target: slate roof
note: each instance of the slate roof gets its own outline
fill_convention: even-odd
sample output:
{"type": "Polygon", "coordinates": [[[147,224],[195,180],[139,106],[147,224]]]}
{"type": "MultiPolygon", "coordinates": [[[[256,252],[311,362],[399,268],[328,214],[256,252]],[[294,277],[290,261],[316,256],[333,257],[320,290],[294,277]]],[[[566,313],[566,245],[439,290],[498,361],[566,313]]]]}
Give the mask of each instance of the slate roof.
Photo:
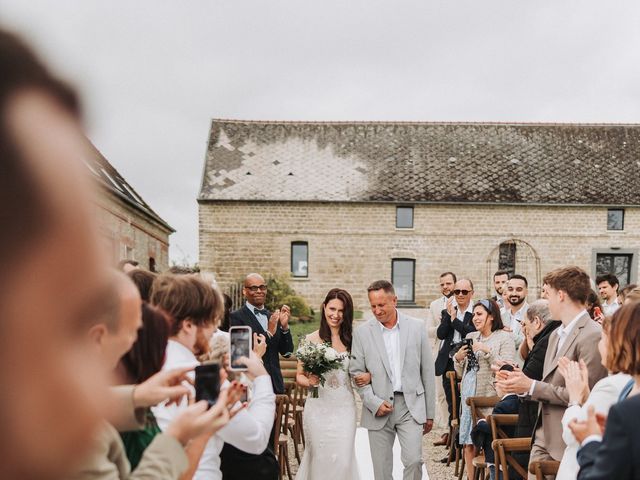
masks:
{"type": "Polygon", "coordinates": [[[98,183],[112,193],[137,210],[144,216],[148,217],[158,223],[171,234],[176,231],[154,211],[97,149],[94,145],[88,142],[88,153],[85,162],[91,173],[98,183]]]}
{"type": "Polygon", "coordinates": [[[586,205],[640,205],[640,125],[448,123],[333,122],[289,122],[221,120],[213,119],[211,126],[199,201],[220,200],[451,203],[565,204],[586,205]]]}

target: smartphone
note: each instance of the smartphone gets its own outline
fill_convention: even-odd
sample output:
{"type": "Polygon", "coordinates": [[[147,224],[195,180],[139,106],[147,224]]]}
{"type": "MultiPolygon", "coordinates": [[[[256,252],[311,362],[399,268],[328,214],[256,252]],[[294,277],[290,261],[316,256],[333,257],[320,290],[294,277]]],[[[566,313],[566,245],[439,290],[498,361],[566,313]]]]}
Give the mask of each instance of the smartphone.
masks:
{"type": "Polygon", "coordinates": [[[499,371],[507,371],[511,372],[515,370],[514,369],[513,365],[509,364],[505,364],[500,367],[499,371]]]}
{"type": "Polygon", "coordinates": [[[602,311],[599,306],[598,308],[597,306],[595,307],[594,308],[594,316],[598,317],[602,315],[602,311]]]}
{"type": "Polygon", "coordinates": [[[248,326],[234,326],[229,329],[230,341],[230,346],[229,350],[230,354],[230,369],[233,371],[246,371],[247,369],[246,365],[238,360],[241,357],[249,358],[252,346],[252,329],[248,326]]]}
{"type": "Polygon", "coordinates": [[[206,400],[210,408],[218,399],[220,391],[220,367],[218,363],[202,364],[195,367],[195,397],[196,401],[206,400]]]}
{"type": "Polygon", "coordinates": [[[469,348],[472,348],[473,343],[473,339],[471,338],[467,338],[462,340],[463,344],[469,348]]]}

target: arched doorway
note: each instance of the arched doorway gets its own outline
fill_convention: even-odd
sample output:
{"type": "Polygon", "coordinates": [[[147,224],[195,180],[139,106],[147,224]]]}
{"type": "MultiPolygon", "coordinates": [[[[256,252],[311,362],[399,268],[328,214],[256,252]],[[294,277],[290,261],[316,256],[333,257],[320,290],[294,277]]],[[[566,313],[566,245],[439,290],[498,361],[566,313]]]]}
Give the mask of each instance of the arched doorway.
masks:
{"type": "Polygon", "coordinates": [[[539,298],[541,291],[541,283],[540,260],[536,252],[531,245],[522,240],[516,239],[509,239],[502,242],[492,250],[486,261],[486,274],[489,296],[495,293],[493,289],[493,275],[496,271],[501,270],[507,271],[511,274],[516,273],[526,277],[529,285],[529,299],[539,298]]]}

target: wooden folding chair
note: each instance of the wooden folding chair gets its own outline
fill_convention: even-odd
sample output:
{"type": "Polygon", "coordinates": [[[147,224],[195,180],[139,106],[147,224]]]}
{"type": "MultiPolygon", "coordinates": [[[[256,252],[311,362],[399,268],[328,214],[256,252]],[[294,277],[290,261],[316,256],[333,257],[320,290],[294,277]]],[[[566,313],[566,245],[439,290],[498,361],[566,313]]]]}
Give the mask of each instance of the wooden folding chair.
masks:
{"type": "Polygon", "coordinates": [[[529,472],[536,475],[536,480],[545,480],[547,475],[552,476],[556,476],[559,470],[560,462],[556,461],[535,461],[530,464],[529,468],[529,472]]]}
{"type": "Polygon", "coordinates": [[[509,473],[509,466],[513,468],[517,474],[526,479],[527,477],[527,472],[517,461],[512,455],[512,453],[519,452],[527,452],[531,450],[531,438],[527,437],[525,438],[504,438],[494,439],[492,443],[492,447],[494,451],[496,464],[496,469],[500,466],[503,480],[510,480],[509,473]]]}
{"type": "Polygon", "coordinates": [[[451,391],[452,409],[452,418],[449,430],[449,452],[447,462],[447,466],[449,466],[455,455],[455,468],[454,475],[458,476],[459,470],[460,458],[463,457],[460,446],[457,440],[459,429],[459,422],[458,401],[456,393],[456,384],[458,381],[457,375],[455,371],[450,371],[446,372],[446,376],[449,380],[449,386],[451,391]]]}
{"type": "Polygon", "coordinates": [[[289,438],[288,431],[288,425],[289,411],[291,403],[287,394],[278,394],[276,397],[276,416],[274,428],[275,429],[274,442],[274,452],[276,452],[280,469],[279,474],[279,479],[282,480],[286,472],[286,474],[289,480],[292,480],[292,478],[289,461],[288,442],[289,438]]]}
{"type": "MultiPolygon", "coordinates": [[[[493,395],[492,397],[471,397],[467,398],[466,403],[470,408],[472,416],[472,425],[475,426],[480,419],[486,419],[480,409],[494,407],[502,398],[493,395]]],[[[487,466],[485,460],[484,454],[483,452],[473,459],[474,475],[474,480],[479,479],[485,480],[487,466]]],[[[459,475],[459,479],[462,480],[462,472],[464,469],[465,461],[463,455],[463,466],[459,475]]]]}
{"type": "Polygon", "coordinates": [[[284,383],[285,383],[285,388],[288,392],[292,391],[294,387],[296,382],[297,366],[297,359],[293,355],[288,358],[281,356],[279,358],[279,362],[284,383]]]}

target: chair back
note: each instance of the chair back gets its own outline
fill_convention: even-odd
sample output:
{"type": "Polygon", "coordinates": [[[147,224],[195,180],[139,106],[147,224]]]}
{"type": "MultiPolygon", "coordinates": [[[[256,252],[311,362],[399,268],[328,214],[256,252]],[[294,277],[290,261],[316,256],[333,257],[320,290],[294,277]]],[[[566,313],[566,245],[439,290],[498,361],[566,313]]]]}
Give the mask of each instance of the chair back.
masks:
{"type": "Polygon", "coordinates": [[[501,398],[497,396],[491,397],[471,397],[467,398],[466,403],[470,407],[473,421],[473,426],[477,424],[478,420],[486,418],[480,409],[487,408],[491,408],[495,406],[501,399],[501,398]]]}
{"type": "Polygon", "coordinates": [[[536,461],[531,464],[530,468],[530,472],[536,474],[536,480],[545,480],[545,475],[557,475],[560,466],[560,462],[556,461],[536,461]]]}
{"type": "Polygon", "coordinates": [[[526,438],[517,438],[495,439],[492,444],[495,456],[495,464],[500,466],[503,480],[509,480],[509,467],[513,468],[520,477],[527,478],[527,471],[517,461],[512,454],[514,452],[527,452],[531,450],[531,438],[526,438]]]}
{"type": "Polygon", "coordinates": [[[293,355],[288,358],[281,356],[279,358],[279,362],[285,386],[295,384],[296,380],[297,368],[297,358],[293,355]]]}
{"type": "Polygon", "coordinates": [[[449,379],[449,385],[451,393],[452,411],[452,420],[458,420],[459,416],[458,411],[458,401],[456,393],[456,384],[458,381],[457,375],[455,371],[447,371],[446,375],[449,379]]]}
{"type": "Polygon", "coordinates": [[[504,426],[513,426],[517,425],[518,421],[518,414],[492,414],[487,417],[487,421],[488,421],[491,427],[492,435],[493,439],[509,438],[502,428],[504,426]]]}
{"type": "Polygon", "coordinates": [[[281,433],[286,433],[288,412],[290,403],[289,396],[285,394],[276,394],[276,415],[274,427],[274,451],[277,452],[278,450],[278,445],[279,437],[281,433]]]}

